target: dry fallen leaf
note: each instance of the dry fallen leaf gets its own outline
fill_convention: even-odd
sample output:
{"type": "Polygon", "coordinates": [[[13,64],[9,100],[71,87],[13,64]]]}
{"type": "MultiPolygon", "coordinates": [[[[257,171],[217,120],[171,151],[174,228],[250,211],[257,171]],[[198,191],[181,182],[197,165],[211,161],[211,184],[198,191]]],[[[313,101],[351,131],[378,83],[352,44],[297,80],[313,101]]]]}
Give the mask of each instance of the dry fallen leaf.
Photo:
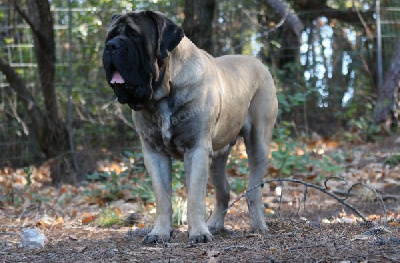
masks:
{"type": "Polygon", "coordinates": [[[73,248],[76,252],[81,253],[88,247],[86,246],[76,246],[78,247],[73,247],[73,248]]]}
{"type": "Polygon", "coordinates": [[[71,240],[75,241],[79,239],[74,235],[70,235],[68,236],[71,240]]]}
{"type": "Polygon", "coordinates": [[[122,216],[122,215],[121,211],[117,208],[115,208],[113,209],[115,214],[118,216],[122,216]]]}
{"type": "Polygon", "coordinates": [[[82,216],[82,221],[81,221],[83,224],[87,224],[93,221],[97,218],[97,216],[89,214],[90,213],[83,213],[82,216]]]}
{"type": "Polygon", "coordinates": [[[145,228],[146,226],[146,225],[140,222],[139,222],[137,226],[139,228],[145,228]]]}
{"type": "Polygon", "coordinates": [[[400,222],[394,221],[390,222],[387,224],[390,226],[400,227],[400,222]]]}
{"type": "Polygon", "coordinates": [[[265,211],[265,213],[270,214],[274,214],[274,210],[269,208],[266,208],[265,211]]]}

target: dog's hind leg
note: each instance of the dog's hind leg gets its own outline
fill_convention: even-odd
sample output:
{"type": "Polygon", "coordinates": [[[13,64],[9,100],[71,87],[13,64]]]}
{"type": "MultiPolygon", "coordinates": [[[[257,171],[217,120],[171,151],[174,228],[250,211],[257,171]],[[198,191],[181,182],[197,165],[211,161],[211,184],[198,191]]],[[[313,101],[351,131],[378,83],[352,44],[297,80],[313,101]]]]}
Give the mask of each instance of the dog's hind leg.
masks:
{"type": "MultiPolygon", "coordinates": [[[[248,186],[248,190],[262,182],[267,172],[267,168],[269,145],[271,139],[277,113],[277,104],[276,97],[273,96],[269,90],[263,89],[265,90],[259,90],[252,100],[247,118],[243,127],[242,132],[244,139],[248,156],[250,175],[248,186]]],[[[264,211],[265,209],[262,200],[262,195],[260,187],[248,193],[247,200],[250,218],[251,230],[256,231],[265,232],[267,229],[264,216],[264,211]]]]}
{"type": "Polygon", "coordinates": [[[214,209],[210,217],[207,222],[207,226],[211,233],[217,233],[223,230],[224,226],[225,213],[224,212],[228,205],[230,197],[230,189],[229,184],[227,180],[226,173],[226,165],[229,154],[232,147],[230,146],[227,151],[213,158],[210,169],[210,180],[214,188],[215,194],[215,204],[214,209]]]}

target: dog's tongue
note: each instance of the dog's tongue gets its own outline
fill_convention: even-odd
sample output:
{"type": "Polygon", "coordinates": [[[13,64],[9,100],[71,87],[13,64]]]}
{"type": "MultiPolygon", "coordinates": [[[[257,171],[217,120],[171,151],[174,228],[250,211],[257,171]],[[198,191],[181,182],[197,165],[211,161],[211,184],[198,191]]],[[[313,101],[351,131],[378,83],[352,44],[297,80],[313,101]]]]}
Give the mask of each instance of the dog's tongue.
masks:
{"type": "Polygon", "coordinates": [[[125,82],[121,75],[118,71],[115,71],[113,74],[112,78],[110,82],[112,83],[110,84],[116,84],[114,83],[121,84],[125,83],[125,82]]]}

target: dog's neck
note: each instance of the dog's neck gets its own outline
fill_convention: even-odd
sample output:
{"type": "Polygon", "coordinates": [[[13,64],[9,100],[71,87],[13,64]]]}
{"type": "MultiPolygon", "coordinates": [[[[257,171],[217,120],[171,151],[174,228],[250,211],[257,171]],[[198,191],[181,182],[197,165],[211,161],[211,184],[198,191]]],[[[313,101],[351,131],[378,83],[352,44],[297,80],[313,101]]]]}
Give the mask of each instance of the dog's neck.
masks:
{"type": "Polygon", "coordinates": [[[179,44],[170,54],[170,79],[173,87],[178,87],[189,86],[199,81],[199,79],[203,74],[205,66],[204,61],[200,59],[203,55],[199,53],[204,52],[199,49],[186,37],[184,37],[179,44]]]}
{"type": "Polygon", "coordinates": [[[169,62],[169,58],[167,57],[166,59],[162,60],[158,60],[155,62],[157,65],[158,70],[157,75],[157,79],[153,80],[153,100],[158,101],[163,98],[169,95],[170,91],[170,87],[169,80],[170,82],[169,62]]]}
{"type": "Polygon", "coordinates": [[[199,58],[204,54],[199,54],[202,50],[198,49],[187,37],[184,37],[176,48],[170,53],[168,58],[158,63],[160,66],[159,81],[157,81],[153,96],[153,101],[158,101],[170,95],[172,88],[188,87],[200,80],[201,76],[203,75],[204,69],[203,61],[199,58]]]}

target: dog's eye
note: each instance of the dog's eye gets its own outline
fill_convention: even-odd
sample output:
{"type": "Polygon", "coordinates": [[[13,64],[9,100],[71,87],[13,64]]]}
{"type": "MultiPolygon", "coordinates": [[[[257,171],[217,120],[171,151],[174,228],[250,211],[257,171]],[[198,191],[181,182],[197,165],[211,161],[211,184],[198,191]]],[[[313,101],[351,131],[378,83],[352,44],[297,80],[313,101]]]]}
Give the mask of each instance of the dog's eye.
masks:
{"type": "Polygon", "coordinates": [[[140,39],[140,34],[135,31],[130,27],[128,26],[126,29],[126,33],[127,37],[133,41],[134,42],[140,42],[141,38],[140,39]]]}
{"type": "Polygon", "coordinates": [[[114,31],[112,32],[111,32],[107,35],[106,40],[106,42],[113,38],[117,36],[118,34],[118,33],[114,31]]]}

